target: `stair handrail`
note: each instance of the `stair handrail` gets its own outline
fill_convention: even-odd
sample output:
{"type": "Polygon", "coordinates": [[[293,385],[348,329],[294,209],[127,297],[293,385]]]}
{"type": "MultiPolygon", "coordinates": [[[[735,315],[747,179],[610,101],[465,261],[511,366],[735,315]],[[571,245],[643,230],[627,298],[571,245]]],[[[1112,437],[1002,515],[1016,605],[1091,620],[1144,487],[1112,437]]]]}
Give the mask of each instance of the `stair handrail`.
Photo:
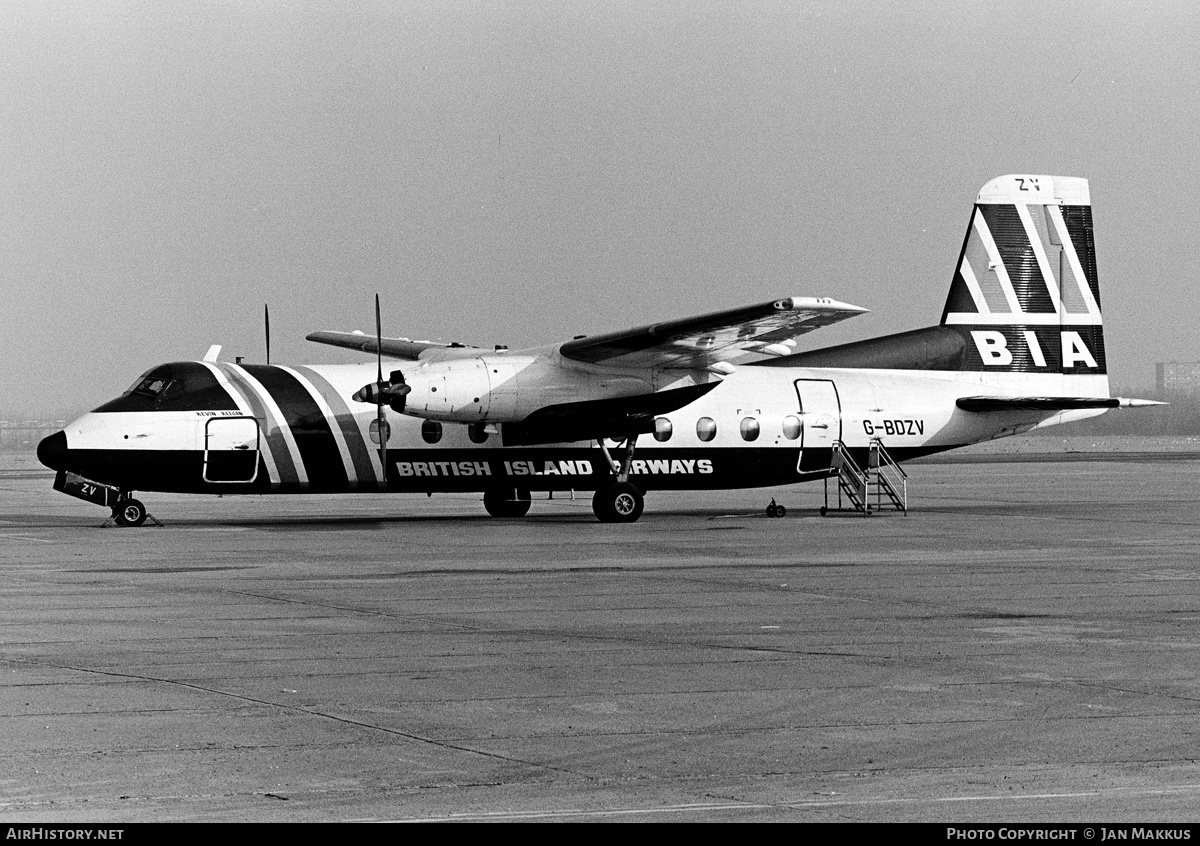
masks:
{"type": "Polygon", "coordinates": [[[879,478],[889,492],[892,499],[902,510],[907,511],[907,473],[889,454],[880,438],[872,438],[870,447],[877,452],[879,460],[876,470],[879,478]]]}
{"type": "Polygon", "coordinates": [[[842,440],[835,440],[833,443],[833,468],[840,476],[841,472],[841,467],[847,467],[855,478],[859,480],[865,480],[866,474],[858,465],[853,458],[842,440]]]}

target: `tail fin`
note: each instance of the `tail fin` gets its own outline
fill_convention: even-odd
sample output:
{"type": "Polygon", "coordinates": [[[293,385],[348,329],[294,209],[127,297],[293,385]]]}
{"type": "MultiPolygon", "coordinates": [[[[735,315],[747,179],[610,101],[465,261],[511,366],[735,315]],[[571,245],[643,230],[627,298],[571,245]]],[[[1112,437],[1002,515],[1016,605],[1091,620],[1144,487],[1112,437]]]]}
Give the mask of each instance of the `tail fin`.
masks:
{"type": "Polygon", "coordinates": [[[966,339],[965,369],[974,371],[1099,376],[1084,394],[1107,395],[1106,367],[1088,182],[1080,178],[1028,175],[1009,175],[990,180],[978,195],[941,321],[966,339]]]}

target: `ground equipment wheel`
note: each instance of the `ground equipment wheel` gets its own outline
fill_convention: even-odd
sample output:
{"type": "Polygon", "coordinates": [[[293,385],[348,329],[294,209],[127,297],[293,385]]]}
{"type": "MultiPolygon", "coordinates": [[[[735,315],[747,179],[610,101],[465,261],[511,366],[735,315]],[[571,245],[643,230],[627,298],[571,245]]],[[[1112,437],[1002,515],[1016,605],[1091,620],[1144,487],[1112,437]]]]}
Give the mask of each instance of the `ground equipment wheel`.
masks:
{"type": "Polygon", "coordinates": [[[639,489],[630,482],[618,482],[608,487],[597,490],[593,498],[593,510],[600,522],[621,523],[633,523],[640,517],[644,508],[644,498],[639,489]]]}

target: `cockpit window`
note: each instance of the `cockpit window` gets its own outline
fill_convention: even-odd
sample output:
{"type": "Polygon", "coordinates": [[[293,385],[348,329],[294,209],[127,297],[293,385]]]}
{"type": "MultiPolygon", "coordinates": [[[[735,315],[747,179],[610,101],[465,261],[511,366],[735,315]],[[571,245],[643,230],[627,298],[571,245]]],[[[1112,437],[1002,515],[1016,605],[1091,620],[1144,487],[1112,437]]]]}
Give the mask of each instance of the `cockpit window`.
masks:
{"type": "Polygon", "coordinates": [[[160,377],[148,376],[142,378],[131,387],[126,393],[136,393],[156,400],[165,395],[167,391],[176,381],[160,377]]]}
{"type": "Polygon", "coordinates": [[[158,366],[145,373],[120,397],[97,408],[96,412],[237,410],[237,404],[205,365],[194,362],[179,362],[158,366]]]}

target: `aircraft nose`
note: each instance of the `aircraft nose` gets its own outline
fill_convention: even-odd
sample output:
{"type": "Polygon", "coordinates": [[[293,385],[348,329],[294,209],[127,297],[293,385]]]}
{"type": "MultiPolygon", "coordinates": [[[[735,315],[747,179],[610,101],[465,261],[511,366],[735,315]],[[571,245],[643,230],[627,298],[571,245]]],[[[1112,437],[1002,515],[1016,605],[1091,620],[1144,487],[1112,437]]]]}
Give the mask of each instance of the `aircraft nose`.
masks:
{"type": "Polygon", "coordinates": [[[44,465],[57,471],[66,469],[65,464],[68,452],[66,431],[59,431],[41,440],[37,449],[37,458],[44,465]]]}

